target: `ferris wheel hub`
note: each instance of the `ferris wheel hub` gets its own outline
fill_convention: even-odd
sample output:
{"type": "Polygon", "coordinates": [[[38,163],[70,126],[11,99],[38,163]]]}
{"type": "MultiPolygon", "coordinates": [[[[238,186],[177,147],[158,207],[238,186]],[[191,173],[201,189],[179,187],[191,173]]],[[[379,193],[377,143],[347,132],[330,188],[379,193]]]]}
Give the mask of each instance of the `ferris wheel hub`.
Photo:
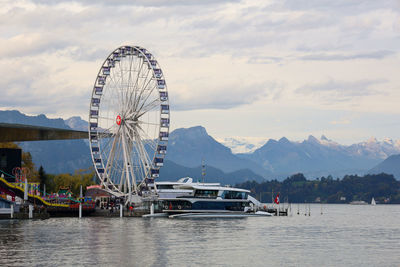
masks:
{"type": "Polygon", "coordinates": [[[121,125],[122,120],[120,115],[117,115],[116,120],[117,125],[121,125]]]}

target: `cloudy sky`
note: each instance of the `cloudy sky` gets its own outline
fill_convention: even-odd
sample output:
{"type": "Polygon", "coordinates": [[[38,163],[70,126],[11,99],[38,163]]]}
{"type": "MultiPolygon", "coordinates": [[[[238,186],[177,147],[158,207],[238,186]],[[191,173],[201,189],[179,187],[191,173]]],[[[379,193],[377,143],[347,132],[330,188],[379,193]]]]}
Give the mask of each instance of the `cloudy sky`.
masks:
{"type": "Polygon", "coordinates": [[[172,0],[164,1],[151,0],[135,1],[66,1],[46,0],[36,1],[0,0],[0,109],[16,109],[29,114],[45,114],[51,117],[87,116],[91,91],[99,68],[109,53],[120,45],[132,44],[146,47],[158,60],[166,77],[170,96],[172,128],[204,125],[211,135],[219,138],[236,136],[268,139],[285,136],[292,140],[302,140],[311,134],[317,136],[324,134],[329,138],[347,144],[364,140],[370,137],[400,139],[400,1],[321,0],[265,1],[172,0]]]}

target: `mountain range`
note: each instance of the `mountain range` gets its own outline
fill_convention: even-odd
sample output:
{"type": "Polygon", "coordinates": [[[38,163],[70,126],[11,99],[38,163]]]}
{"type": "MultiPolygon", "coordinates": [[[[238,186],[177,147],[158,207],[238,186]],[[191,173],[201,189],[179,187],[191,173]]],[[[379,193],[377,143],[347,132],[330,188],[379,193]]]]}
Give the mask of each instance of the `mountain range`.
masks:
{"type": "Polygon", "coordinates": [[[393,174],[395,178],[400,179],[400,154],[396,154],[398,155],[394,155],[390,156],[382,162],[367,172],[370,174],[377,174],[384,173],[393,174]]]}
{"type": "MultiPolygon", "coordinates": [[[[196,127],[176,129],[170,133],[165,166],[161,170],[160,180],[175,180],[180,177],[191,176],[197,179],[201,179],[201,164],[204,159],[206,166],[206,180],[230,184],[247,180],[277,179],[281,180],[294,173],[300,172],[311,178],[331,175],[335,177],[341,177],[346,174],[366,174],[385,159],[396,154],[400,154],[400,142],[387,139],[380,141],[373,139],[348,146],[342,145],[323,136],[319,139],[312,136],[301,142],[293,142],[284,137],[278,140],[271,139],[265,142],[258,140],[256,144],[247,144],[243,139],[236,142],[234,138],[228,139],[232,147],[227,147],[209,135],[204,127],[196,126],[196,127]],[[238,151],[234,146],[239,144],[242,148],[247,146],[251,152],[234,154],[231,150],[238,151]]],[[[81,140],[69,140],[67,141],[55,141],[21,142],[21,147],[32,154],[36,166],[42,165],[48,173],[72,172],[80,168],[88,168],[92,165],[87,141],[81,140]]],[[[87,122],[78,117],[73,117],[66,120],[60,119],[49,119],[45,115],[29,116],[15,111],[0,111],[0,122],[15,123],[81,130],[87,130],[87,122]]]]}
{"type": "Polygon", "coordinates": [[[226,147],[218,142],[212,137],[208,135],[205,128],[200,126],[197,126],[189,128],[182,128],[174,130],[170,135],[169,139],[166,159],[174,162],[183,166],[192,167],[200,166],[203,160],[205,161],[208,166],[212,166],[226,172],[231,172],[243,169],[248,169],[264,177],[271,175],[268,170],[266,170],[251,160],[241,158],[233,153],[230,148],[226,147]]]}
{"type": "Polygon", "coordinates": [[[268,140],[266,144],[251,153],[237,154],[242,158],[251,160],[258,163],[259,165],[280,177],[284,177],[290,174],[301,172],[307,176],[314,178],[329,175],[338,176],[342,176],[346,174],[363,174],[369,169],[382,161],[386,155],[390,155],[396,153],[400,153],[400,148],[394,145],[390,147],[385,143],[381,144],[377,141],[364,142],[348,146],[344,146],[330,140],[323,136],[320,140],[310,135],[308,139],[301,142],[292,142],[284,137],[277,141],[272,139],[268,140]]]}

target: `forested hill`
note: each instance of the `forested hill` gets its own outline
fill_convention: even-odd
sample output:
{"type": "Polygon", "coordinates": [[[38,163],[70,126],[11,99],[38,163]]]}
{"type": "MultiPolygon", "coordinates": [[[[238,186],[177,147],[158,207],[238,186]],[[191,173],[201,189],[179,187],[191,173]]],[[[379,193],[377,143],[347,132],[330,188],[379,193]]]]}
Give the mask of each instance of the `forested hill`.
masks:
{"type": "Polygon", "coordinates": [[[321,178],[316,180],[308,180],[300,173],[291,176],[280,182],[275,180],[258,183],[254,181],[248,181],[235,186],[251,190],[252,194],[262,201],[263,202],[271,202],[272,196],[275,196],[279,191],[281,202],[288,198],[290,203],[311,203],[315,202],[330,203],[348,203],[355,200],[362,200],[369,203],[373,196],[378,203],[383,203],[400,204],[400,181],[395,180],[394,176],[383,173],[374,175],[356,176],[358,175],[347,175],[340,179],[334,179],[330,176],[321,178]]]}

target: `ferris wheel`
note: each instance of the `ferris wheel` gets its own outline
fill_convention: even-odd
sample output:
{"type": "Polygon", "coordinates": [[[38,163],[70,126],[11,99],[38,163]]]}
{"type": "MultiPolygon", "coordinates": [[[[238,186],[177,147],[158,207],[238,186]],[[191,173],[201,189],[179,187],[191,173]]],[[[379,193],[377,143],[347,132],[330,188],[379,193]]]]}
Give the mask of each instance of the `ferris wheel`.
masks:
{"type": "Polygon", "coordinates": [[[169,133],[170,117],[167,87],[162,71],[156,59],[144,48],[137,46],[123,46],[114,50],[106,59],[100,69],[95,81],[90,102],[89,119],[89,137],[90,149],[94,166],[102,186],[108,191],[117,196],[130,196],[136,194],[141,194],[141,190],[159,176],[159,171],[163,164],[166,152],[169,133]]]}

